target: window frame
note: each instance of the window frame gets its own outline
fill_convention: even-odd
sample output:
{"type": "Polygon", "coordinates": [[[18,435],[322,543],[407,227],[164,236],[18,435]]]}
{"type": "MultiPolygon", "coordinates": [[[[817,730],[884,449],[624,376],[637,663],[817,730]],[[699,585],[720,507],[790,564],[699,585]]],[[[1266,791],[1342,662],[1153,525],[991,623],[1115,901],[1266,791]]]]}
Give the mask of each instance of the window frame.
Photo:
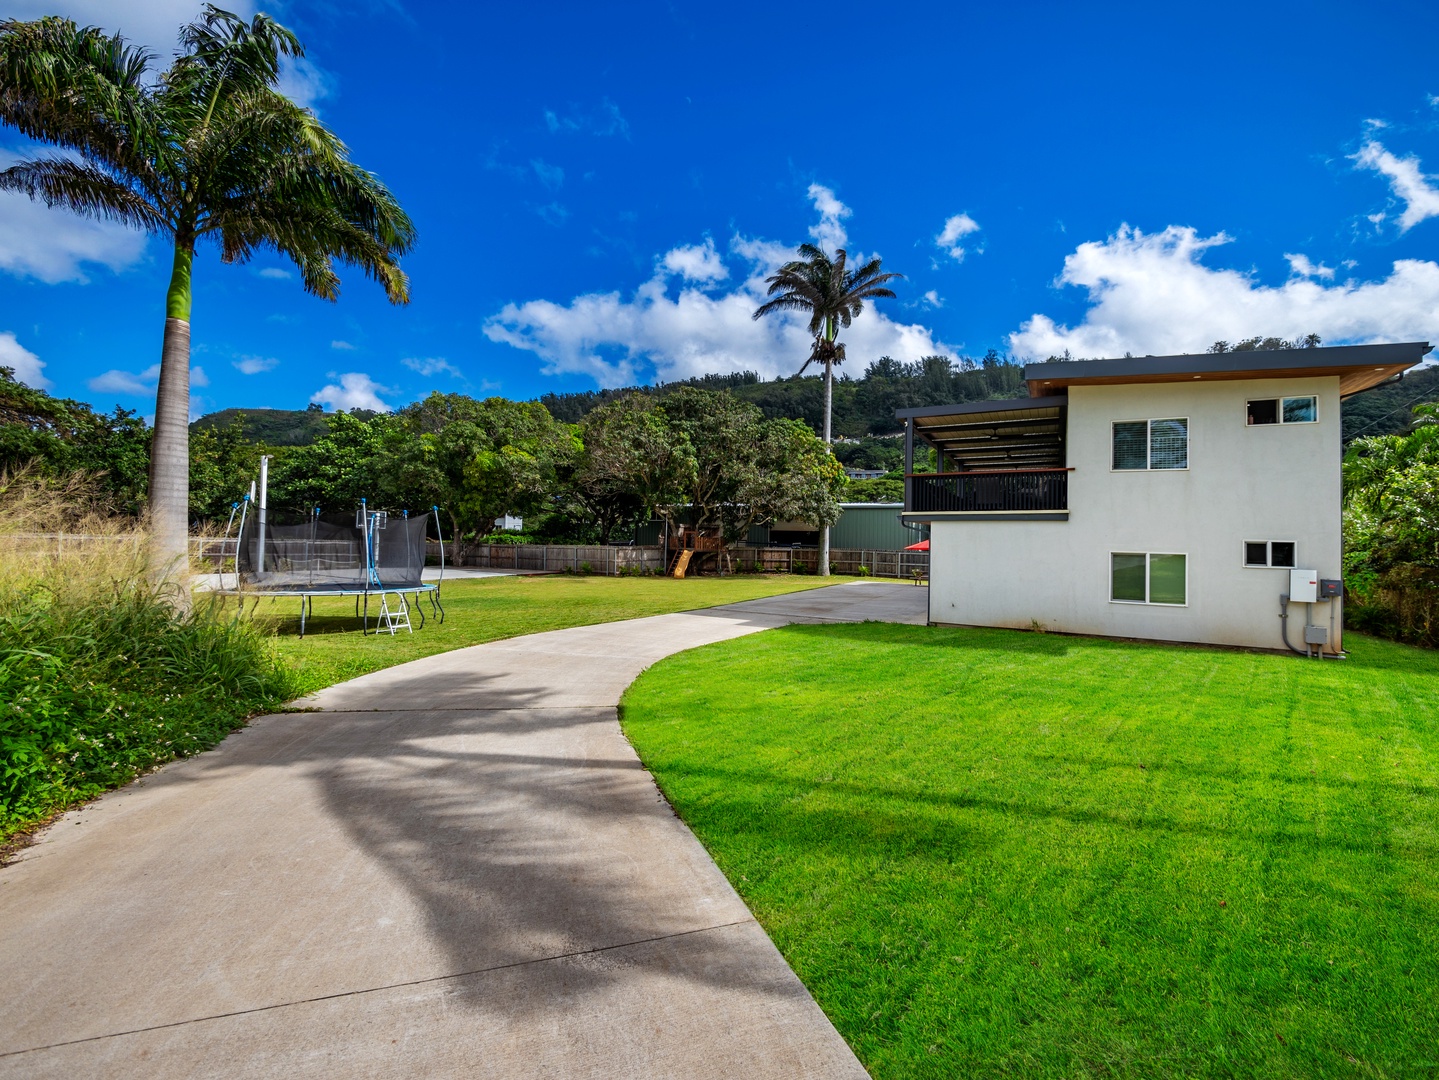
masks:
{"type": "Polygon", "coordinates": [[[1110,461],[1110,473],[1160,472],[1165,473],[1189,471],[1191,438],[1190,425],[1190,417],[1186,415],[1111,420],[1110,461]],[[1158,421],[1182,421],[1185,429],[1185,465],[1180,468],[1154,468],[1152,464],[1153,436],[1152,424],[1158,421]],[[1146,465],[1142,468],[1127,469],[1116,467],[1114,454],[1116,426],[1120,424],[1136,424],[1143,422],[1146,426],[1145,444],[1146,452],[1146,465]]]}
{"type": "Polygon", "coordinates": [[[1187,552],[1167,551],[1137,551],[1111,550],[1109,554],[1110,558],[1108,602],[1112,604],[1165,608],[1189,608],[1189,569],[1187,552]],[[1152,560],[1153,556],[1178,556],[1184,558],[1184,601],[1180,603],[1157,602],[1150,599],[1151,589],[1152,560]],[[1115,555],[1143,555],[1145,572],[1145,597],[1144,601],[1136,600],[1116,599],[1114,595],[1114,559],[1115,555]]]}
{"type": "Polygon", "coordinates": [[[1241,540],[1241,567],[1247,569],[1272,569],[1289,570],[1299,566],[1298,551],[1298,542],[1291,540],[1251,540],[1241,540]],[[1273,563],[1273,553],[1272,548],[1275,543],[1284,543],[1291,544],[1294,549],[1294,564],[1287,566],[1281,566],[1273,563]],[[1266,563],[1252,563],[1247,561],[1247,546],[1251,544],[1263,544],[1265,547],[1266,563]]]}
{"type": "Polygon", "coordinates": [[[1320,398],[1318,394],[1292,394],[1290,395],[1277,395],[1273,398],[1267,397],[1255,399],[1246,399],[1245,428],[1279,426],[1294,426],[1320,423],[1320,398]],[[1285,421],[1284,416],[1284,403],[1288,400],[1298,400],[1307,399],[1314,403],[1314,420],[1285,421]],[[1276,405],[1276,422],[1272,424],[1253,424],[1248,422],[1249,408],[1252,403],[1261,401],[1274,401],[1276,405]]]}

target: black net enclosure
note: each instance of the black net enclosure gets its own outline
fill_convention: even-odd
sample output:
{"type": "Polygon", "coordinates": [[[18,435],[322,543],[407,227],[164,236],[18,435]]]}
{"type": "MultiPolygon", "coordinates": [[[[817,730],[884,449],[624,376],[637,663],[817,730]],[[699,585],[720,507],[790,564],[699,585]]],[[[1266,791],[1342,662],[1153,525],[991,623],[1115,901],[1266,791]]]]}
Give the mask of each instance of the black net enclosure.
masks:
{"type": "Polygon", "coordinates": [[[419,587],[425,562],[427,532],[434,516],[428,513],[414,516],[363,509],[347,516],[312,514],[299,523],[267,523],[263,528],[253,513],[243,523],[237,546],[237,567],[240,584],[253,589],[314,592],[335,591],[376,591],[419,587]]]}

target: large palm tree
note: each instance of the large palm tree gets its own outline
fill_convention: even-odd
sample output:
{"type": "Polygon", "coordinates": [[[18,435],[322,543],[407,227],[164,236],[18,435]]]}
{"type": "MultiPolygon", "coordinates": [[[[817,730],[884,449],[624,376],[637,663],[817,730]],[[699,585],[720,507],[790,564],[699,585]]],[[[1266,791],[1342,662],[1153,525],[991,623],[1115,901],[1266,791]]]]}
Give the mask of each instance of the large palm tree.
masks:
{"type": "Polygon", "coordinates": [[[187,538],[189,371],[192,261],[200,241],[214,242],[224,263],[242,262],[264,248],[292,259],[307,292],[334,301],[340,288],[334,261],[358,267],[381,284],[392,303],[407,303],[410,286],[397,261],[416,239],[411,221],[379,179],[350,161],[346,146],[314,116],[277,91],[280,57],[304,55],[296,36],[264,14],[248,22],[207,4],[200,18],[180,30],[180,52],[164,72],[152,72],[153,57],[116,35],[53,16],[34,21],[0,20],[0,119],[30,138],[61,148],[61,153],[25,160],[0,173],[0,190],[17,191],[93,218],[122,222],[162,237],[173,247],[151,453],[149,515],[158,568],[177,580],[183,569],[187,538]]]}
{"type": "MultiPolygon", "coordinates": [[[[840,328],[847,328],[862,311],[865,300],[896,297],[884,283],[904,275],[882,271],[881,259],[877,257],[852,270],[847,266],[847,250],[838,248],[833,259],[817,245],[804,244],[797,250],[801,258],[783,265],[767,279],[769,300],[753,313],[754,320],[777,311],[799,311],[809,313],[809,332],[815,336],[810,356],[798,371],[802,374],[812,362],[824,366],[824,404],[823,437],[826,447],[832,445],[832,410],[833,368],[845,359],[845,345],[837,340],[840,328]]],[[[822,527],[818,573],[829,575],[830,529],[827,525],[822,527]]]]}

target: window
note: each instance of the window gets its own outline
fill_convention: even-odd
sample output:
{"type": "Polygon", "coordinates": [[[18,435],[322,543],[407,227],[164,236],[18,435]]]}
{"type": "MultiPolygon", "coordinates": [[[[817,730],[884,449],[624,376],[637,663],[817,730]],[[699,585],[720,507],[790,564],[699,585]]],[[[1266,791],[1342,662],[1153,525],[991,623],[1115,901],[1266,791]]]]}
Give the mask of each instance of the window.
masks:
{"type": "Polygon", "coordinates": [[[1188,422],[1186,418],[1162,419],[1114,422],[1112,426],[1112,469],[1117,471],[1140,470],[1182,470],[1188,467],[1187,452],[1188,422]]]}
{"type": "Polygon", "coordinates": [[[1113,552],[1111,556],[1111,602],[1183,606],[1187,604],[1187,558],[1184,553],[1113,552]]]}
{"type": "Polygon", "coordinates": [[[1244,566],[1249,567],[1272,567],[1291,568],[1296,565],[1296,546],[1295,542],[1277,541],[1244,541],[1244,566]]]}
{"type": "Polygon", "coordinates": [[[1249,400],[1248,405],[1247,422],[1249,426],[1280,424],[1311,423],[1317,422],[1317,398],[1313,396],[1299,396],[1282,398],[1249,400]]]}

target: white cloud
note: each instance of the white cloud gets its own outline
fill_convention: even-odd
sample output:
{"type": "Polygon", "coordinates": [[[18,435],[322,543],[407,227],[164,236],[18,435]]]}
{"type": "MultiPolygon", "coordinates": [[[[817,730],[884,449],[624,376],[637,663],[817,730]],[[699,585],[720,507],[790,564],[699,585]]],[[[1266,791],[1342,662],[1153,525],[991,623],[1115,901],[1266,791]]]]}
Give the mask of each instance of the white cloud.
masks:
{"type": "Polygon", "coordinates": [[[605,97],[597,109],[589,111],[578,110],[568,115],[562,115],[553,110],[544,110],[545,125],[551,134],[564,133],[585,133],[601,137],[618,135],[628,139],[630,134],[629,125],[615,103],[605,97]]]}
{"type": "MultiPolygon", "coordinates": [[[[86,385],[93,393],[111,393],[126,396],[152,396],[155,392],[162,366],[157,363],[138,373],[112,369],[88,380],[86,385]]],[[[195,387],[208,387],[209,380],[202,367],[190,367],[190,386],[195,387]]],[[[192,411],[198,399],[192,399],[192,411]]]]}
{"type": "Polygon", "coordinates": [[[336,350],[347,351],[355,351],[357,346],[347,341],[337,339],[331,341],[331,348],[336,350]]]}
{"type": "Polygon", "coordinates": [[[932,289],[924,293],[922,299],[927,306],[934,308],[939,308],[943,306],[943,300],[936,291],[932,289]]]}
{"type": "MultiPolygon", "coordinates": [[[[33,19],[48,15],[63,15],[82,25],[98,25],[109,31],[122,33],[131,43],[146,47],[156,58],[154,67],[163,69],[174,55],[180,27],[198,17],[204,5],[197,0],[102,0],[10,0],[4,6],[3,16],[12,18],[33,19]]],[[[336,77],[308,57],[282,58],[278,89],[299,104],[310,109],[335,93],[336,77]]],[[[258,6],[253,0],[228,0],[220,6],[248,21],[256,13],[258,6]]]]}
{"type": "MultiPolygon", "coordinates": [[[[1405,208],[1399,219],[1400,231],[1406,231],[1427,218],[1439,216],[1439,187],[1429,182],[1438,178],[1422,173],[1420,160],[1416,157],[1399,158],[1372,139],[1351,157],[1357,168],[1372,169],[1387,177],[1394,196],[1405,203],[1405,208]]],[[[1371,215],[1369,220],[1377,224],[1383,220],[1382,215],[1377,219],[1371,215]]]]}
{"type": "Polygon", "coordinates": [[[530,165],[541,184],[552,191],[558,190],[564,184],[564,169],[559,166],[551,165],[540,159],[531,159],[530,165]]]}
{"type": "MultiPolygon", "coordinates": [[[[69,282],[88,283],[84,264],[98,264],[118,273],[138,262],[144,255],[147,236],[125,225],[91,220],[63,209],[53,209],[20,193],[0,192],[0,269],[21,277],[33,277],[46,284],[69,282]]],[[[0,170],[34,153],[54,153],[38,146],[21,154],[0,148],[0,170]]]]}
{"type": "Polygon", "coordinates": [[[319,403],[333,410],[348,411],[357,408],[387,413],[392,411],[392,407],[382,400],[378,395],[396,393],[394,389],[375,383],[368,374],[351,372],[338,375],[338,384],[328,384],[313,394],[310,399],[311,403],[319,403]]]}
{"type": "Polygon", "coordinates": [[[336,86],[336,76],[315,63],[308,57],[282,57],[277,89],[300,106],[315,110],[318,103],[333,96],[336,86]]]}
{"type": "Polygon", "coordinates": [[[403,365],[423,376],[427,377],[442,373],[455,377],[463,377],[461,372],[453,365],[443,358],[431,357],[433,358],[405,358],[401,361],[403,365]]]}
{"type": "Polygon", "coordinates": [[[1151,235],[1125,225],[1106,240],[1083,243],[1067,258],[1057,283],[1088,289],[1090,305],[1081,322],[1073,327],[1060,325],[1044,314],[1034,314],[1008,339],[1014,355],[1038,359],[1068,351],[1078,357],[1116,357],[1128,352],[1158,355],[1201,351],[1217,340],[1236,340],[1257,334],[1299,337],[1314,332],[1331,344],[1397,340],[1433,340],[1439,336],[1439,264],[1422,260],[1396,260],[1388,277],[1377,281],[1323,284],[1308,277],[1293,276],[1281,286],[1264,286],[1246,272],[1205,267],[1200,261],[1206,251],[1231,241],[1225,233],[1202,238],[1194,228],[1173,226],[1151,235]]]}
{"type": "Polygon", "coordinates": [[[807,193],[820,215],[820,221],[809,228],[809,233],[819,246],[830,252],[847,244],[847,233],[842,221],[852,215],[852,210],[837,198],[831,189],[817,183],[810,183],[807,193]]]}
{"type": "Polygon", "coordinates": [[[45,364],[39,357],[20,344],[14,332],[0,332],[0,366],[12,368],[15,377],[19,382],[36,389],[48,389],[52,384],[42,375],[45,364]]]}
{"type": "Polygon", "coordinates": [[[279,267],[266,267],[258,271],[258,276],[268,279],[279,280],[291,280],[295,275],[288,269],[279,267]]]}
{"type": "Polygon", "coordinates": [[[547,224],[557,227],[561,226],[570,215],[570,211],[563,205],[556,201],[542,206],[532,207],[535,211],[547,224]]]}
{"type": "Polygon", "coordinates": [[[729,276],[729,271],[715,247],[712,239],[707,237],[703,244],[676,247],[665,254],[659,264],[668,272],[681,276],[684,280],[703,283],[721,281],[729,276]]]}
{"type": "MultiPolygon", "coordinates": [[[[796,255],[793,246],[735,235],[728,246],[729,255],[748,264],[743,280],[717,295],[694,286],[680,267],[712,269],[721,257],[695,256],[713,243],[674,250],[657,259],[655,275],[627,298],[618,292],[577,296],[565,304],[542,299],[507,305],[485,323],[486,337],[536,354],[546,374],[577,373],[589,375],[605,388],[630,384],[652,376],[669,381],[712,372],[754,370],[767,378],[794,373],[809,355],[811,342],[805,317],[783,312],[757,321],[751,315],[766,298],[766,276],[796,255]]],[[[871,305],[843,335],[851,365],[859,367],[882,354],[908,359],[955,350],[936,340],[926,326],[896,322],[871,305]]],[[[838,221],[837,203],[812,194],[822,220],[838,221]]]]}
{"type": "Polygon", "coordinates": [[[138,374],[112,369],[88,380],[87,385],[91,391],[99,393],[112,393],[130,396],[147,396],[153,392],[160,373],[160,364],[155,364],[138,374]]]}
{"type": "Polygon", "coordinates": [[[280,364],[277,358],[254,355],[245,355],[232,362],[232,365],[245,375],[253,375],[272,370],[280,364]]]}
{"type": "Polygon", "coordinates": [[[1335,270],[1322,264],[1314,264],[1305,254],[1285,253],[1285,257],[1290,265],[1291,274],[1298,277],[1316,277],[1331,281],[1335,276],[1335,270]]]}
{"type": "Polygon", "coordinates": [[[935,239],[935,243],[956,261],[963,261],[967,252],[966,248],[958,242],[963,238],[980,230],[981,226],[966,212],[946,218],[942,231],[935,239]]]}
{"type": "MultiPolygon", "coordinates": [[[[5,17],[29,20],[48,15],[59,15],[73,19],[81,25],[98,25],[112,32],[120,32],[133,43],[145,46],[158,56],[162,67],[175,52],[179,28],[200,15],[202,3],[197,0],[124,0],[123,4],[112,0],[9,0],[3,8],[5,17]]],[[[255,13],[256,5],[248,0],[231,0],[221,6],[247,19],[255,13]]]]}

